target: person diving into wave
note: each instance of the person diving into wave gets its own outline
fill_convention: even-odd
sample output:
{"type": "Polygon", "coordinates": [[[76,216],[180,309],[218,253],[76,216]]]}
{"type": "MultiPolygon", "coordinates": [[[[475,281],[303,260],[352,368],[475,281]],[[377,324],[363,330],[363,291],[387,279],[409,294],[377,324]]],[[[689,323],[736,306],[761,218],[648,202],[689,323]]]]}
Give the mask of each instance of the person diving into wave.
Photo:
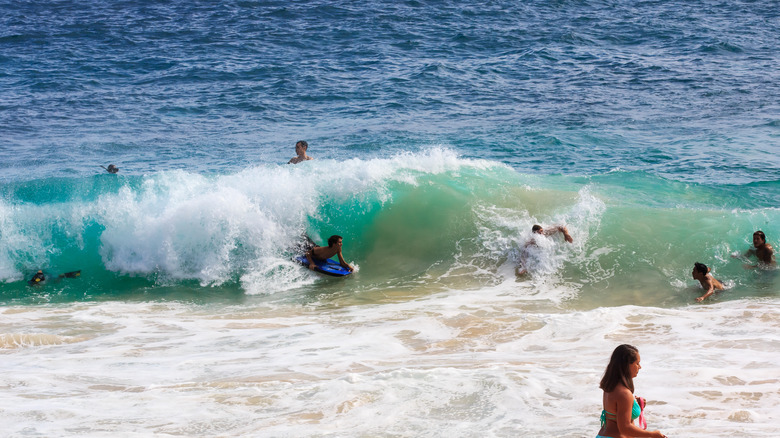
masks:
{"type": "Polygon", "coordinates": [[[573,239],[565,226],[558,225],[544,229],[541,225],[535,224],[532,228],[532,238],[527,241],[523,247],[520,256],[520,262],[515,271],[517,276],[522,276],[528,273],[529,265],[529,249],[532,247],[539,247],[536,241],[536,237],[550,237],[561,232],[564,238],[567,243],[572,243],[573,239]]]}
{"type": "MultiPolygon", "coordinates": [[[[28,284],[32,286],[39,285],[45,283],[47,279],[45,275],[42,270],[38,270],[28,282],[28,284]]],[[[68,272],[61,274],[57,277],[58,279],[69,278],[77,278],[81,276],[81,270],[74,271],[68,272]]]]}

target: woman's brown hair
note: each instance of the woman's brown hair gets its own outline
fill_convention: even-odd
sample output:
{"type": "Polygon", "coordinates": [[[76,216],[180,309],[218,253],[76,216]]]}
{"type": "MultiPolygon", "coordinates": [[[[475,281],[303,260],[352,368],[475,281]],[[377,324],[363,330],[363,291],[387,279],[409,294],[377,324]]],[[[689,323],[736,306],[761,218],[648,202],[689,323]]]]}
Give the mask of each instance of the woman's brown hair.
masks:
{"type": "Polygon", "coordinates": [[[626,344],[622,344],[615,348],[600,384],[600,388],[606,392],[612,392],[618,384],[622,384],[628,388],[633,394],[634,390],[633,380],[628,366],[632,364],[638,359],[638,351],[636,347],[626,344]]]}

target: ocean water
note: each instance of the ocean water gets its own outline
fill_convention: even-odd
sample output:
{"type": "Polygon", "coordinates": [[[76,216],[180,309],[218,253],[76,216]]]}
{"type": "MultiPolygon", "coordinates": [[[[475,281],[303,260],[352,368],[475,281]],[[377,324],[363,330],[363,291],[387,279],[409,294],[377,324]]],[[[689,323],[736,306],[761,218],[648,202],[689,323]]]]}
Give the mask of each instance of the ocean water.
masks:
{"type": "Polygon", "coordinates": [[[5,436],[510,437],[592,437],[598,432],[602,398],[598,384],[612,350],[621,342],[638,346],[643,360],[635,392],[648,400],[647,423],[670,437],[777,437],[780,433],[780,272],[746,267],[752,232],[763,229],[772,245],[780,245],[780,64],[777,49],[780,13],[770,1],[492,1],[482,4],[446,1],[354,2],[326,1],[61,1],[0,1],[0,354],[2,361],[0,411],[5,436]],[[347,278],[322,277],[290,261],[305,234],[322,244],[334,233],[344,237],[344,256],[357,270],[347,278]],[[694,300],[704,292],[690,274],[695,261],[706,263],[728,287],[700,304],[694,300]],[[575,241],[568,245],[557,235],[526,249],[535,223],[566,226],[575,241]],[[307,139],[312,160],[287,166],[300,139],[307,139]],[[26,283],[40,268],[49,279],[39,286],[26,283]],[[519,278],[514,269],[523,260],[531,272],[519,278]],[[101,169],[111,162],[121,169],[115,176],[101,169]],[[80,269],[78,278],[58,277],[80,269]]]}

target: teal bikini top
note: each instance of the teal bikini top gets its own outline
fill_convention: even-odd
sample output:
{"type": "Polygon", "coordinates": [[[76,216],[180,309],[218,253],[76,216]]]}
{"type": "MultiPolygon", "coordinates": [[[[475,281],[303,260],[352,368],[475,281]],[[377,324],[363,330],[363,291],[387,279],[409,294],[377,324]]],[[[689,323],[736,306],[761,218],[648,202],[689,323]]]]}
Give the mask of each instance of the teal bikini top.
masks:
{"type": "MultiPolygon", "coordinates": [[[[616,421],[616,414],[611,413],[603,409],[601,415],[600,421],[601,419],[601,426],[603,427],[607,420],[616,421]]],[[[632,409],[631,420],[632,422],[638,418],[641,414],[641,409],[636,399],[635,400],[632,409]]]]}

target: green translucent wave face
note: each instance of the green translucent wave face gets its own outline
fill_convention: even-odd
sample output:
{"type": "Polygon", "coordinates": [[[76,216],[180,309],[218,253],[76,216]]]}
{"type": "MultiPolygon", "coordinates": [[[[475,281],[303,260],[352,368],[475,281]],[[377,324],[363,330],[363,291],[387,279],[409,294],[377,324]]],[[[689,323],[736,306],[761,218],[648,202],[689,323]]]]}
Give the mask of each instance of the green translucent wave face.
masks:
{"type": "Polygon", "coordinates": [[[391,201],[380,208],[374,204],[365,215],[354,214],[359,208],[346,209],[352,213],[341,215],[334,211],[329,217],[338,217],[356,239],[345,244],[345,252],[361,265],[361,288],[373,290],[393,289],[430,291],[491,286],[516,280],[506,265],[513,267],[534,223],[566,223],[576,240],[572,246],[558,240],[550,255],[550,268],[520,281],[518,287],[543,279],[577,290],[570,303],[579,307],[622,305],[685,305],[704,292],[690,276],[694,261],[707,264],[730,289],[714,298],[718,300],[773,294],[776,289],[774,272],[745,268],[746,261],[731,257],[749,250],[751,235],[757,228],[777,237],[778,210],[770,208],[746,208],[754,202],[731,187],[721,188],[669,181],[637,173],[620,173],[590,178],[540,177],[525,176],[495,170],[485,173],[428,175],[413,186],[398,183],[391,201]]]}
{"type": "Polygon", "coordinates": [[[4,273],[0,296],[3,302],[37,302],[100,299],[190,299],[211,301],[245,299],[245,290],[287,297],[333,294],[333,299],[359,302],[414,297],[442,290],[505,287],[523,296],[561,289],[557,302],[580,307],[632,304],[672,306],[688,304],[701,293],[690,274],[694,262],[706,263],[730,288],[714,300],[776,294],[774,272],[743,268],[743,262],[730,256],[748,249],[752,232],[761,228],[773,243],[780,233],[778,211],[750,198],[757,190],[772,191],[772,183],[742,187],[686,184],[637,173],[616,172],[590,177],[535,176],[519,174],[502,165],[464,160],[433,170],[402,164],[354,184],[355,172],[338,174],[337,163],[320,163],[308,177],[291,168],[260,169],[276,178],[306,179],[304,195],[294,199],[281,185],[254,192],[253,174],[204,177],[187,175],[115,178],[105,175],[84,180],[42,180],[2,186],[0,271],[4,273]],[[344,237],[344,258],[360,267],[350,279],[324,279],[288,263],[302,231],[321,244],[333,233],[344,237]],[[516,279],[513,270],[536,222],[545,226],[566,225],[576,241],[570,245],[555,237],[537,255],[537,269],[528,276],[516,279]],[[41,267],[56,281],[31,289],[24,280],[41,267]],[[57,274],[81,268],[82,278],[56,280],[57,274]],[[183,192],[167,182],[166,178],[193,185],[183,192]],[[302,284],[280,295],[278,283],[302,284]],[[336,173],[320,185],[317,180],[336,173]]]}

